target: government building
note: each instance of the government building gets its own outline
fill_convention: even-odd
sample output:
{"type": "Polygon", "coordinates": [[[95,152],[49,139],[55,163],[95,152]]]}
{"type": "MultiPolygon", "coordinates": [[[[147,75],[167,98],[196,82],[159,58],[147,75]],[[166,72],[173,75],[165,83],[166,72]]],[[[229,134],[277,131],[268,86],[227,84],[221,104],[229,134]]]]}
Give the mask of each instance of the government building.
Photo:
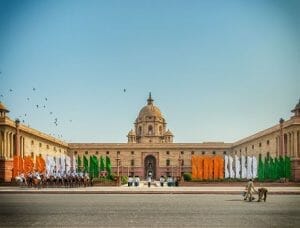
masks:
{"type": "Polygon", "coordinates": [[[295,181],[300,181],[300,102],[296,105],[292,111],[293,115],[287,120],[280,119],[280,122],[269,128],[238,141],[229,143],[219,142],[185,143],[175,143],[173,133],[167,128],[167,124],[165,119],[159,108],[155,105],[150,93],[146,104],[140,111],[135,121],[133,128],[127,133],[127,143],[67,143],[37,130],[21,124],[20,121],[10,119],[8,115],[9,111],[4,104],[0,103],[0,182],[11,182],[13,165],[13,157],[16,155],[23,157],[28,156],[34,157],[39,155],[45,158],[47,155],[56,156],[67,155],[71,157],[76,157],[79,155],[88,157],[94,155],[98,157],[102,156],[106,156],[110,157],[113,172],[117,175],[137,175],[144,178],[151,172],[154,179],[158,179],[161,175],[168,176],[177,176],[183,173],[191,173],[191,157],[194,155],[234,155],[257,156],[262,155],[262,157],[269,156],[275,157],[288,155],[287,156],[291,157],[292,167],[292,179],[295,181]]]}

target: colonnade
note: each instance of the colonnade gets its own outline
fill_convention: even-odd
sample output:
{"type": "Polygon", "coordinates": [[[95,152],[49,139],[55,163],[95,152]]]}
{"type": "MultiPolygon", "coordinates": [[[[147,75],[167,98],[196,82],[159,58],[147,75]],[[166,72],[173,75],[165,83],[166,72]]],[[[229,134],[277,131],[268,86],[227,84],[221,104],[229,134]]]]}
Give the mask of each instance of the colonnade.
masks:
{"type": "Polygon", "coordinates": [[[279,134],[276,138],[276,155],[279,156],[284,156],[286,155],[292,157],[300,157],[300,130],[293,130],[295,131],[290,131],[283,133],[282,138],[282,140],[279,134]]]}
{"type": "MultiPolygon", "coordinates": [[[[11,131],[0,131],[0,159],[12,159],[16,152],[16,133],[11,131]]],[[[20,156],[24,157],[25,153],[25,138],[22,136],[18,136],[21,138],[19,139],[20,145],[20,156]]]]}

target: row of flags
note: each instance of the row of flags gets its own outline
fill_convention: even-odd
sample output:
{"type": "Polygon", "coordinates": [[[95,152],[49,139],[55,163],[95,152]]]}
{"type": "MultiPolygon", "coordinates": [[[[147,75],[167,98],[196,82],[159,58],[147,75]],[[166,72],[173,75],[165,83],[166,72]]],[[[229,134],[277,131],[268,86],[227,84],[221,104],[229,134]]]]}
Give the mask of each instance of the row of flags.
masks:
{"type": "MultiPolygon", "coordinates": [[[[192,168],[192,178],[200,180],[214,180],[231,178],[232,179],[252,179],[257,178],[261,181],[268,180],[277,180],[281,178],[286,178],[290,179],[291,175],[291,160],[288,156],[275,158],[268,156],[263,159],[260,154],[258,163],[255,156],[236,156],[225,155],[224,157],[218,156],[213,156],[201,155],[197,156],[193,155],[191,160],[192,168]]],[[[70,157],[66,155],[54,156],[46,155],[45,159],[41,156],[35,156],[35,158],[30,156],[20,157],[22,156],[14,156],[13,161],[13,178],[21,173],[28,174],[36,170],[41,173],[46,173],[49,175],[53,175],[58,173],[81,172],[88,172],[91,177],[99,177],[99,172],[106,171],[109,177],[112,171],[110,158],[107,156],[98,158],[97,156],[93,155],[89,157],[77,155],[77,160],[75,156],[70,157]]]]}
{"type": "Polygon", "coordinates": [[[13,177],[15,177],[19,175],[21,173],[23,173],[27,175],[35,170],[36,170],[41,173],[45,172],[45,166],[46,168],[45,161],[41,156],[36,156],[35,159],[30,156],[23,156],[25,157],[18,156],[14,156],[13,159],[13,177]]]}
{"type": "Polygon", "coordinates": [[[224,161],[222,157],[220,156],[212,156],[214,157],[202,155],[197,156],[193,155],[191,159],[192,167],[192,177],[193,179],[204,180],[211,180],[224,179],[224,161]]]}
{"type": "Polygon", "coordinates": [[[224,177],[234,179],[232,178],[241,179],[253,179],[257,177],[257,160],[255,156],[244,156],[238,157],[236,154],[234,157],[226,155],[224,157],[224,164],[225,162],[224,169],[224,177]]]}
{"type": "Polygon", "coordinates": [[[77,171],[80,172],[80,171],[89,172],[90,176],[93,177],[97,177],[99,176],[99,172],[106,171],[109,177],[110,176],[112,171],[110,158],[107,156],[106,155],[105,160],[103,156],[101,156],[98,160],[97,156],[93,155],[89,157],[89,160],[86,156],[80,157],[82,156],[78,155],[77,160],[77,171]],[[82,160],[83,158],[83,162],[82,164],[82,160]]]}
{"type": "Polygon", "coordinates": [[[277,180],[281,178],[285,178],[290,179],[291,177],[291,162],[290,157],[287,156],[283,157],[281,156],[273,158],[270,156],[265,157],[264,161],[261,156],[259,156],[258,173],[258,177],[259,181],[270,180],[277,180]]]}

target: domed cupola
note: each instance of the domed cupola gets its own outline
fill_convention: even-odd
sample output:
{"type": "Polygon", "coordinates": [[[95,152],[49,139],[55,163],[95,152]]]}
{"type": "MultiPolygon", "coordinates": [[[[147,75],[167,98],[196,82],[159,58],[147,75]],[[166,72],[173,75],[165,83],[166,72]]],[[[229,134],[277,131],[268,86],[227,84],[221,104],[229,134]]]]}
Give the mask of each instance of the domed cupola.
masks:
{"type": "MultiPolygon", "coordinates": [[[[145,106],[141,109],[135,122],[135,138],[137,143],[163,143],[167,141],[165,133],[166,133],[166,122],[160,110],[157,106],[154,105],[154,101],[151,96],[150,92],[147,101],[147,105],[145,106]]],[[[131,135],[131,130],[128,135],[128,142],[133,142],[133,136],[129,136],[131,135]],[[129,140],[130,137],[131,140],[129,140]]]]}
{"type": "Polygon", "coordinates": [[[9,111],[4,105],[3,102],[2,104],[0,100],[0,118],[5,118],[6,117],[6,113],[10,112],[9,111]]]}
{"type": "Polygon", "coordinates": [[[297,103],[295,107],[292,111],[290,111],[294,113],[294,117],[300,117],[300,98],[298,104],[297,103]]]}
{"type": "Polygon", "coordinates": [[[128,134],[127,136],[128,138],[128,143],[135,143],[136,141],[136,136],[135,131],[134,131],[131,129],[128,134]]]}

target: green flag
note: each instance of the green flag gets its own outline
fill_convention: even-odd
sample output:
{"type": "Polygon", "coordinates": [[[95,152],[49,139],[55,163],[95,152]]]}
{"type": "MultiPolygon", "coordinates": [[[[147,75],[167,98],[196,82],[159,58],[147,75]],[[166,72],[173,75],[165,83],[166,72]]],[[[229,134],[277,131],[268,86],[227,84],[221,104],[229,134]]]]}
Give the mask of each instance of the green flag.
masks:
{"type": "Polygon", "coordinates": [[[100,171],[105,171],[105,164],[103,156],[101,156],[100,159],[100,171]]]}
{"type": "Polygon", "coordinates": [[[82,160],[81,162],[81,158],[78,154],[77,165],[77,172],[80,172],[81,171],[81,167],[82,163],[81,165],[82,160]]]}
{"type": "Polygon", "coordinates": [[[89,169],[89,164],[88,159],[84,156],[83,156],[84,170],[86,172],[87,172],[89,171],[88,167],[89,169]]]}
{"type": "Polygon", "coordinates": [[[106,170],[108,174],[108,176],[111,176],[111,170],[112,172],[111,167],[111,162],[109,157],[107,155],[106,158],[106,170]]]}
{"type": "Polygon", "coordinates": [[[269,161],[268,157],[265,157],[264,166],[264,179],[266,180],[270,179],[270,168],[269,161]]]}
{"type": "Polygon", "coordinates": [[[284,166],[285,166],[283,157],[281,155],[279,158],[279,178],[283,178],[285,175],[284,166]]]}
{"type": "Polygon", "coordinates": [[[258,177],[259,181],[264,181],[265,177],[264,179],[264,165],[263,163],[261,154],[259,154],[259,158],[258,169],[258,177]]]}
{"type": "Polygon", "coordinates": [[[270,179],[272,180],[276,180],[275,165],[274,161],[272,157],[270,157],[270,179]]]}
{"type": "Polygon", "coordinates": [[[279,174],[279,161],[277,157],[276,156],[274,164],[275,168],[275,179],[278,180],[280,175],[279,174]]]}
{"type": "Polygon", "coordinates": [[[99,177],[99,164],[98,159],[94,154],[93,158],[94,168],[93,166],[94,170],[93,168],[94,176],[95,177],[99,177]]]}
{"type": "Polygon", "coordinates": [[[290,157],[286,156],[285,157],[284,164],[285,168],[285,170],[284,168],[285,173],[284,177],[288,179],[291,179],[291,164],[290,157]]]}
{"type": "Polygon", "coordinates": [[[94,167],[93,156],[91,156],[89,157],[90,163],[89,161],[90,166],[89,167],[89,174],[92,179],[94,176],[94,167]]]}

